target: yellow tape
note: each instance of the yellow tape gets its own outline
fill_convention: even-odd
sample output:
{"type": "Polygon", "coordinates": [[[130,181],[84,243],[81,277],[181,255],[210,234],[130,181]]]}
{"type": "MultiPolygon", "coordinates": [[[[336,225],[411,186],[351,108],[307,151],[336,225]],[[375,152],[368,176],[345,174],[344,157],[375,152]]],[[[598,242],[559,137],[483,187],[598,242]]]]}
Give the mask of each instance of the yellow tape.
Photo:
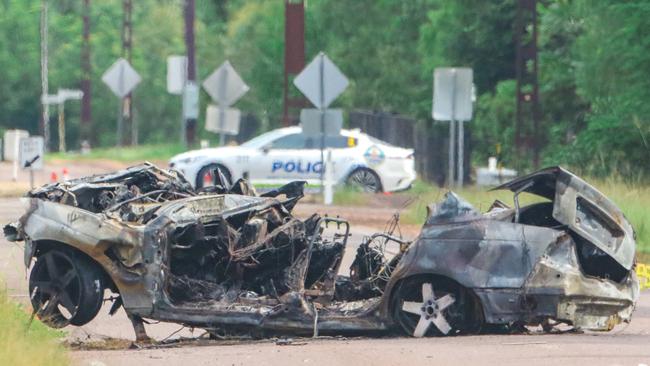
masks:
{"type": "Polygon", "coordinates": [[[641,290],[642,289],[650,288],[650,265],[645,264],[641,264],[639,263],[636,267],[636,273],[639,280],[641,290]]]}

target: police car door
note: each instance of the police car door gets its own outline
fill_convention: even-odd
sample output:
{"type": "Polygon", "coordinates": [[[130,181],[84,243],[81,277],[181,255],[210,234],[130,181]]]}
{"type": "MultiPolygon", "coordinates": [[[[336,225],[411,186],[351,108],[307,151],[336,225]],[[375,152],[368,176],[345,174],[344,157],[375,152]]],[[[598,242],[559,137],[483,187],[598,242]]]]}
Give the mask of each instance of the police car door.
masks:
{"type": "Polygon", "coordinates": [[[294,133],[280,137],[263,147],[261,152],[251,163],[251,179],[258,184],[282,184],[293,180],[308,179],[309,170],[314,168],[308,162],[305,146],[306,142],[305,136],[301,133],[294,133]]]}

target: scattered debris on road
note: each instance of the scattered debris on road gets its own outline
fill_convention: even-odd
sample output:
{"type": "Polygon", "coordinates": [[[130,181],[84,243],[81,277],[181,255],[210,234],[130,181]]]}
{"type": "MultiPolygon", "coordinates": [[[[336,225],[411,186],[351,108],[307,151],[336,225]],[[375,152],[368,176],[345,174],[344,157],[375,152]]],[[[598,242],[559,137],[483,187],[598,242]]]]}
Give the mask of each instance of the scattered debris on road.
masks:
{"type": "Polygon", "coordinates": [[[290,213],[303,194],[304,182],[294,182],[260,196],[244,179],[228,185],[228,179],[217,179],[215,185],[195,190],[179,172],[162,170],[148,163],[113,173],[45,185],[27,193],[28,209],[18,222],[5,226],[4,233],[10,241],[25,241],[25,266],[31,267],[29,291],[34,309],[41,320],[54,327],[86,324],[98,314],[106,289],[114,293],[111,315],[123,306],[132,321],[138,340],[148,340],[142,324],[147,318],[206,329],[214,339],[242,333],[254,337],[274,335],[373,334],[397,329],[414,336],[462,334],[497,329],[521,329],[527,325],[540,325],[549,332],[559,325],[570,325],[577,329],[610,330],[620,322],[629,322],[640,291],[635,272],[635,245],[633,229],[618,208],[589,184],[562,168],[548,168],[497,187],[514,191],[514,208],[497,201],[487,213],[481,213],[450,191],[440,203],[431,206],[420,235],[413,243],[393,235],[393,231],[371,235],[360,244],[348,276],[338,275],[351,228],[345,220],[315,214],[303,221],[290,213]],[[518,196],[523,192],[539,195],[544,201],[520,208],[518,196]],[[397,248],[392,253],[386,249],[390,243],[397,248]]]}

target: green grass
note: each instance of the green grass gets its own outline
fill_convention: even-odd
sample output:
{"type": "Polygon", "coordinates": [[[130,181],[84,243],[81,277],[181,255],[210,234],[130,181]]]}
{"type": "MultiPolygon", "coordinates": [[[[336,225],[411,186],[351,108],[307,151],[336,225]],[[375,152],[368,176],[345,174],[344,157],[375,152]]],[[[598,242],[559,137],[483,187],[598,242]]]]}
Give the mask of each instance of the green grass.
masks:
{"type": "Polygon", "coordinates": [[[335,186],[334,191],[333,202],[338,205],[355,206],[364,206],[368,204],[368,201],[372,198],[372,194],[363,193],[353,187],[347,186],[335,186]]]}
{"type": "Polygon", "coordinates": [[[68,365],[70,361],[66,350],[60,342],[64,333],[47,327],[35,319],[28,328],[30,315],[27,310],[9,300],[4,288],[0,293],[0,365],[24,366],[31,365],[68,365]]]}
{"type": "Polygon", "coordinates": [[[163,160],[168,160],[173,156],[187,150],[180,144],[162,144],[158,145],[141,145],[133,147],[121,147],[99,148],[94,148],[87,154],[81,154],[78,152],[73,152],[61,153],[59,152],[47,154],[45,159],[46,161],[61,160],[96,160],[101,159],[118,161],[123,162],[137,162],[163,160]]]}

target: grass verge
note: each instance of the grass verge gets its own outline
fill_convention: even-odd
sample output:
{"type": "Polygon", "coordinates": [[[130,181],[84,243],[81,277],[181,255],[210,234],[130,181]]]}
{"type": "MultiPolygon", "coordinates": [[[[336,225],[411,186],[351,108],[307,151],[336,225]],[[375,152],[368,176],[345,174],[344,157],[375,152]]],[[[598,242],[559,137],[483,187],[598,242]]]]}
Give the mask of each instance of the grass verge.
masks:
{"type": "Polygon", "coordinates": [[[49,328],[36,319],[32,323],[28,328],[30,315],[25,309],[10,301],[4,288],[0,293],[0,364],[16,366],[51,365],[51,366],[68,365],[70,361],[66,350],[60,342],[64,333],[49,328]]]}
{"type": "Polygon", "coordinates": [[[162,144],[158,145],[142,145],[130,147],[95,148],[85,155],[78,152],[70,152],[62,153],[58,152],[47,154],[45,159],[46,161],[67,160],[72,160],[76,161],[81,160],[96,160],[100,159],[111,160],[122,162],[136,162],[160,160],[168,160],[175,155],[187,151],[181,144],[162,144]]]}

